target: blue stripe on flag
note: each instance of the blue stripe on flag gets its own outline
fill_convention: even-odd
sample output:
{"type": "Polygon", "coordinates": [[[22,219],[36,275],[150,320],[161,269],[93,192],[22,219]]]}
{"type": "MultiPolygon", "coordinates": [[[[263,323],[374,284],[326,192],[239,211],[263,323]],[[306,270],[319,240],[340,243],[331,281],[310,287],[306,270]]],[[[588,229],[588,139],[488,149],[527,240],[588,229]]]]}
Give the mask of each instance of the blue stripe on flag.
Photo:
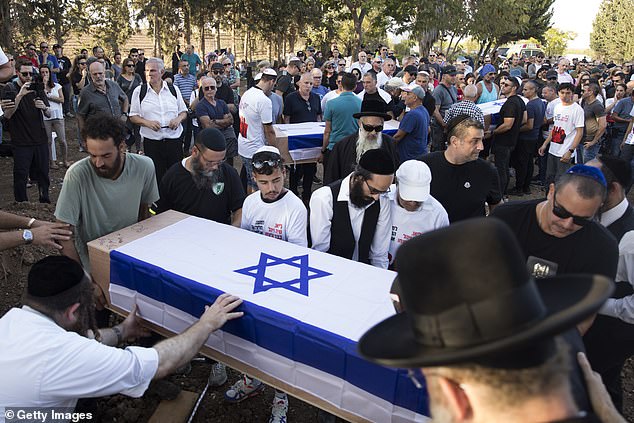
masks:
{"type": "MultiPolygon", "coordinates": [[[[245,313],[242,318],[227,322],[222,330],[267,349],[294,361],[300,362],[347,381],[365,391],[396,405],[429,416],[427,389],[416,389],[404,370],[387,368],[365,360],[359,356],[356,350],[356,342],[258,305],[245,301],[239,309],[245,313]]],[[[197,317],[203,314],[205,306],[211,304],[223,292],[212,287],[191,280],[117,251],[110,251],[110,275],[111,283],[122,286],[197,317]]]]}
{"type": "MultiPolygon", "coordinates": [[[[307,148],[313,148],[317,147],[321,148],[323,140],[323,134],[304,134],[300,135],[294,135],[288,137],[288,147],[289,151],[298,149],[307,148]]],[[[398,131],[395,129],[386,129],[382,132],[389,135],[393,135],[398,131]]]]}

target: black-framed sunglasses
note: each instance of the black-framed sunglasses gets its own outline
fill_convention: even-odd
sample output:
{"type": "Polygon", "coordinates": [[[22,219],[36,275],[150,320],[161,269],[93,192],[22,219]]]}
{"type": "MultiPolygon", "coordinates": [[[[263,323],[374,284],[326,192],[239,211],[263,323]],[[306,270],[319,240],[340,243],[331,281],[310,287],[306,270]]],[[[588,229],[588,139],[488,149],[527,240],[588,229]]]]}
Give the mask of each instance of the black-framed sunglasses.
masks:
{"type": "Polygon", "coordinates": [[[371,132],[375,131],[375,132],[379,133],[383,131],[384,127],[383,125],[378,125],[374,126],[372,125],[368,125],[364,123],[361,124],[366,132],[371,132]]]}
{"type": "Polygon", "coordinates": [[[389,186],[385,191],[383,191],[379,190],[369,185],[368,181],[365,178],[364,181],[366,184],[366,185],[368,188],[371,195],[383,195],[388,193],[391,191],[389,186]]]}
{"type": "Polygon", "coordinates": [[[216,90],[216,86],[204,86],[206,87],[202,87],[204,91],[211,91],[216,90]]]}
{"type": "Polygon", "coordinates": [[[223,71],[212,71],[212,74],[216,75],[220,75],[224,73],[223,71]]]}
{"type": "Polygon", "coordinates": [[[35,74],[32,72],[20,72],[20,74],[24,77],[31,76],[35,74]]]}
{"type": "Polygon", "coordinates": [[[262,160],[253,161],[252,164],[255,169],[259,170],[267,166],[272,167],[278,167],[282,162],[281,157],[280,159],[262,160]]]}
{"type": "Polygon", "coordinates": [[[580,226],[585,226],[589,224],[595,220],[595,217],[582,217],[574,215],[568,211],[562,206],[557,204],[556,199],[556,191],[553,194],[553,214],[561,219],[565,219],[572,218],[574,224],[580,226]]]}
{"type": "Polygon", "coordinates": [[[135,65],[132,63],[129,63],[124,66],[129,67],[133,67],[134,69],[135,65]]]}

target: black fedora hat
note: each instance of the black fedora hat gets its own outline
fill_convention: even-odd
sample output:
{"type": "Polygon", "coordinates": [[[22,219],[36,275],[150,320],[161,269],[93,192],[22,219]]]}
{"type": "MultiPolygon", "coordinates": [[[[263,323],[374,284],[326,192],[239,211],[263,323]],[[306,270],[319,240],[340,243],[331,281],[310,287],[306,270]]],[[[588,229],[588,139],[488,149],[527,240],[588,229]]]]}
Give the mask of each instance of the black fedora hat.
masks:
{"type": "Polygon", "coordinates": [[[568,275],[536,280],[530,277],[520,248],[512,232],[504,223],[493,218],[467,220],[417,237],[403,244],[398,250],[396,258],[404,311],[381,322],[366,332],[359,341],[358,348],[361,355],[370,360],[392,367],[411,368],[471,362],[493,362],[496,356],[506,358],[509,352],[517,353],[570,328],[597,311],[613,291],[613,281],[603,276],[593,275],[568,275]]]}
{"type": "Polygon", "coordinates": [[[363,100],[361,107],[361,112],[353,114],[353,118],[358,119],[365,116],[374,116],[383,118],[386,121],[391,120],[391,116],[386,113],[387,108],[387,104],[381,100],[377,100],[372,99],[368,100],[363,100]]]}

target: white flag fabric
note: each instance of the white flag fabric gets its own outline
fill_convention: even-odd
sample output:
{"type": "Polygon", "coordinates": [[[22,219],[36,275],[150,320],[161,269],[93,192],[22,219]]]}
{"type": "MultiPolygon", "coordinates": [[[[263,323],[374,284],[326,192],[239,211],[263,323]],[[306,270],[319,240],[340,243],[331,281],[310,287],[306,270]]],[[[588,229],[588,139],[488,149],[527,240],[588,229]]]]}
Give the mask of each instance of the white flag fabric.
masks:
{"type": "Polygon", "coordinates": [[[256,368],[273,377],[327,401],[337,407],[370,421],[391,422],[428,421],[427,390],[415,388],[404,370],[386,368],[362,359],[356,351],[356,342],[366,330],[394,313],[389,292],[395,273],[200,218],[190,217],[112,251],[110,294],[113,305],[129,311],[136,301],[143,318],[179,334],[195,321],[218,295],[226,291],[245,300],[240,309],[246,314],[210,336],[206,345],[256,368]]]}

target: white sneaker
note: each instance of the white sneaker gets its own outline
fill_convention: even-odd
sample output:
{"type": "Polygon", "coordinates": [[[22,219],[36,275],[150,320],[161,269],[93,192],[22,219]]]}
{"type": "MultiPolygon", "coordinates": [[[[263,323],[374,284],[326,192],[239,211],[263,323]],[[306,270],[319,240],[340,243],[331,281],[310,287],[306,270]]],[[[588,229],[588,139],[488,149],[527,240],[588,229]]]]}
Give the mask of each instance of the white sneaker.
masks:
{"type": "Polygon", "coordinates": [[[239,380],[237,381],[226,391],[224,396],[226,401],[235,403],[240,402],[258,394],[266,387],[262,382],[255,378],[251,379],[243,374],[239,380]]]}
{"type": "Polygon", "coordinates": [[[212,366],[211,373],[209,381],[210,381],[210,386],[215,387],[221,386],[226,383],[227,377],[226,368],[224,364],[216,362],[212,366]]]}
{"type": "Polygon", "coordinates": [[[286,394],[283,394],[283,397],[281,397],[276,394],[273,399],[271,414],[269,421],[269,423],[287,423],[286,417],[288,409],[288,398],[286,394]]]}

